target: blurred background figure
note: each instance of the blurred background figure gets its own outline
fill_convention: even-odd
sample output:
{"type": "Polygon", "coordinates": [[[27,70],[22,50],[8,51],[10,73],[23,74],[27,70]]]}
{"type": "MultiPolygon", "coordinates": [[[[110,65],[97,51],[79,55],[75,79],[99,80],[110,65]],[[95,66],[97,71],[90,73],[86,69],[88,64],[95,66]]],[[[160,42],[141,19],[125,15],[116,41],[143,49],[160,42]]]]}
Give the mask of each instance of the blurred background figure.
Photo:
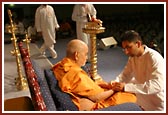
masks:
{"type": "MultiPolygon", "coordinates": [[[[84,41],[88,46],[90,50],[90,38],[89,34],[84,33],[82,30],[85,26],[85,24],[89,21],[91,21],[94,17],[96,20],[96,16],[97,12],[95,8],[92,4],[75,4],[73,10],[72,16],[72,20],[76,22],[76,27],[77,39],[82,39],[80,40],[84,41]]],[[[88,61],[90,57],[90,52],[89,50],[88,57],[88,61]]]]}
{"type": "Polygon", "coordinates": [[[30,38],[32,43],[34,43],[37,39],[37,34],[35,26],[34,21],[31,21],[30,24],[27,29],[28,38],[30,38]]]}
{"type": "Polygon", "coordinates": [[[38,34],[43,37],[44,41],[43,45],[41,46],[40,50],[42,54],[45,54],[45,50],[48,49],[50,52],[53,59],[57,58],[57,53],[54,48],[54,43],[56,43],[56,31],[59,27],[55,13],[55,12],[52,6],[45,4],[43,4],[39,6],[36,11],[35,16],[35,24],[38,34]]]}
{"type": "Polygon", "coordinates": [[[16,33],[15,34],[21,35],[25,34],[25,30],[24,25],[21,19],[16,18],[15,22],[14,20],[14,25],[16,25],[17,29],[16,33]]]}
{"type": "Polygon", "coordinates": [[[86,23],[92,19],[89,19],[92,17],[96,18],[97,11],[96,11],[95,7],[91,4],[76,4],[73,9],[72,18],[72,20],[76,22],[76,26],[77,38],[82,40],[83,41],[87,44],[89,43],[89,35],[83,32],[82,29],[83,28],[84,28],[86,23]],[[91,17],[89,18],[87,17],[91,17]]]}
{"type": "Polygon", "coordinates": [[[73,33],[73,31],[69,22],[65,19],[64,18],[60,24],[60,29],[59,30],[61,37],[65,38],[66,37],[71,37],[73,33]]]}

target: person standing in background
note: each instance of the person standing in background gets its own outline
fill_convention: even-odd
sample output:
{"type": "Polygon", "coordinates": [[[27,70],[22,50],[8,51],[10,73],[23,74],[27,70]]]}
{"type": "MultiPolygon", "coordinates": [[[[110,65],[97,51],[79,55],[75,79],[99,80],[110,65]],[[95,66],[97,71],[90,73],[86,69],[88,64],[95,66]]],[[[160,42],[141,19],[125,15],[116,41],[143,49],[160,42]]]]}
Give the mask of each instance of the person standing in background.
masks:
{"type": "Polygon", "coordinates": [[[37,39],[37,34],[34,22],[35,21],[31,21],[29,27],[28,25],[27,32],[28,38],[30,38],[32,43],[36,43],[35,42],[37,39]]]}
{"type": "Polygon", "coordinates": [[[16,34],[20,35],[24,35],[25,33],[25,28],[21,18],[16,18],[15,22],[14,20],[14,25],[16,25],[17,29],[16,34]]]}
{"type": "MultiPolygon", "coordinates": [[[[72,18],[72,20],[76,22],[76,27],[77,39],[82,39],[80,40],[84,41],[88,46],[90,50],[90,37],[89,34],[84,33],[82,30],[85,26],[85,24],[89,21],[91,21],[97,18],[96,17],[97,12],[94,6],[95,5],[89,4],[76,4],[73,9],[72,18]]],[[[90,56],[90,51],[89,51],[88,55],[89,54],[88,56],[90,56]]],[[[89,60],[90,57],[88,57],[89,60]]]]}
{"type": "Polygon", "coordinates": [[[56,43],[56,31],[59,27],[59,24],[58,24],[56,16],[54,10],[52,6],[45,4],[40,5],[36,10],[35,17],[35,26],[37,30],[37,34],[43,37],[44,41],[43,45],[41,46],[40,50],[42,54],[45,54],[45,50],[48,49],[49,49],[49,50],[51,54],[52,58],[57,58],[57,53],[54,49],[54,43],[56,43]]]}

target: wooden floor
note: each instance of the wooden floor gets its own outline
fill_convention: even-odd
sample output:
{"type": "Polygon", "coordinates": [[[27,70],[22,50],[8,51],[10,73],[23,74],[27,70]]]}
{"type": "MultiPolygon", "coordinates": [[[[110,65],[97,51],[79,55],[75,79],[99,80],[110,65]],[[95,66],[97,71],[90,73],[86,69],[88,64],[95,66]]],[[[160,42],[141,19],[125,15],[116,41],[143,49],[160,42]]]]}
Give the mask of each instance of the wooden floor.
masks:
{"type": "Polygon", "coordinates": [[[32,101],[30,97],[25,96],[23,97],[12,98],[10,99],[4,100],[4,111],[34,111],[34,109],[32,101]]]}

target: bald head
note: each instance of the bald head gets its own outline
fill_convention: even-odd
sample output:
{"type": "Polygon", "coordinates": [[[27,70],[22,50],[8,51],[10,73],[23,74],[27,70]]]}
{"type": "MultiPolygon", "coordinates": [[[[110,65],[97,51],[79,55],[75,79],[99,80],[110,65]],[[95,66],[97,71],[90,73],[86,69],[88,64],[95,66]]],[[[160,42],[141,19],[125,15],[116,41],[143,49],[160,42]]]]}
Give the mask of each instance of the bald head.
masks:
{"type": "Polygon", "coordinates": [[[74,39],[72,40],[67,44],[67,48],[66,51],[67,57],[72,57],[73,56],[75,52],[81,52],[85,49],[89,49],[88,48],[87,44],[86,44],[82,41],[78,39],[74,39]]]}

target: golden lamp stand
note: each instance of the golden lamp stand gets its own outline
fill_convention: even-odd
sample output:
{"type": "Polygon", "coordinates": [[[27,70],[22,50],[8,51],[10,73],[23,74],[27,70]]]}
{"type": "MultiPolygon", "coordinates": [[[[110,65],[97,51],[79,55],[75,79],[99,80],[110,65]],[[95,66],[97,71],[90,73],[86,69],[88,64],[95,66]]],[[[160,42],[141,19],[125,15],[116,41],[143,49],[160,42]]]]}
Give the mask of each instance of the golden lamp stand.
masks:
{"type": "Polygon", "coordinates": [[[104,29],[106,28],[97,26],[97,23],[92,22],[88,22],[89,25],[91,25],[91,27],[88,27],[88,25],[86,25],[86,28],[83,28],[83,32],[89,34],[90,34],[91,46],[91,50],[90,59],[91,57],[90,62],[91,62],[90,71],[91,77],[94,81],[98,82],[96,81],[100,81],[102,80],[101,75],[100,77],[97,73],[97,54],[96,41],[97,37],[96,39],[96,34],[102,33],[106,30],[104,29]]]}
{"type": "Polygon", "coordinates": [[[20,61],[20,53],[18,49],[17,43],[17,39],[15,35],[15,31],[14,33],[15,30],[12,18],[12,14],[10,10],[8,10],[9,19],[10,19],[11,28],[11,32],[12,36],[11,40],[13,44],[14,48],[15,49],[11,51],[11,53],[14,57],[15,54],[16,58],[17,67],[18,77],[16,79],[16,86],[18,90],[24,90],[28,88],[27,80],[25,78],[22,74],[21,66],[20,61]]]}
{"type": "Polygon", "coordinates": [[[30,57],[30,50],[29,43],[31,42],[31,38],[28,37],[27,32],[25,35],[25,39],[23,39],[23,42],[26,42],[27,50],[28,48],[28,54],[30,57]]]}

